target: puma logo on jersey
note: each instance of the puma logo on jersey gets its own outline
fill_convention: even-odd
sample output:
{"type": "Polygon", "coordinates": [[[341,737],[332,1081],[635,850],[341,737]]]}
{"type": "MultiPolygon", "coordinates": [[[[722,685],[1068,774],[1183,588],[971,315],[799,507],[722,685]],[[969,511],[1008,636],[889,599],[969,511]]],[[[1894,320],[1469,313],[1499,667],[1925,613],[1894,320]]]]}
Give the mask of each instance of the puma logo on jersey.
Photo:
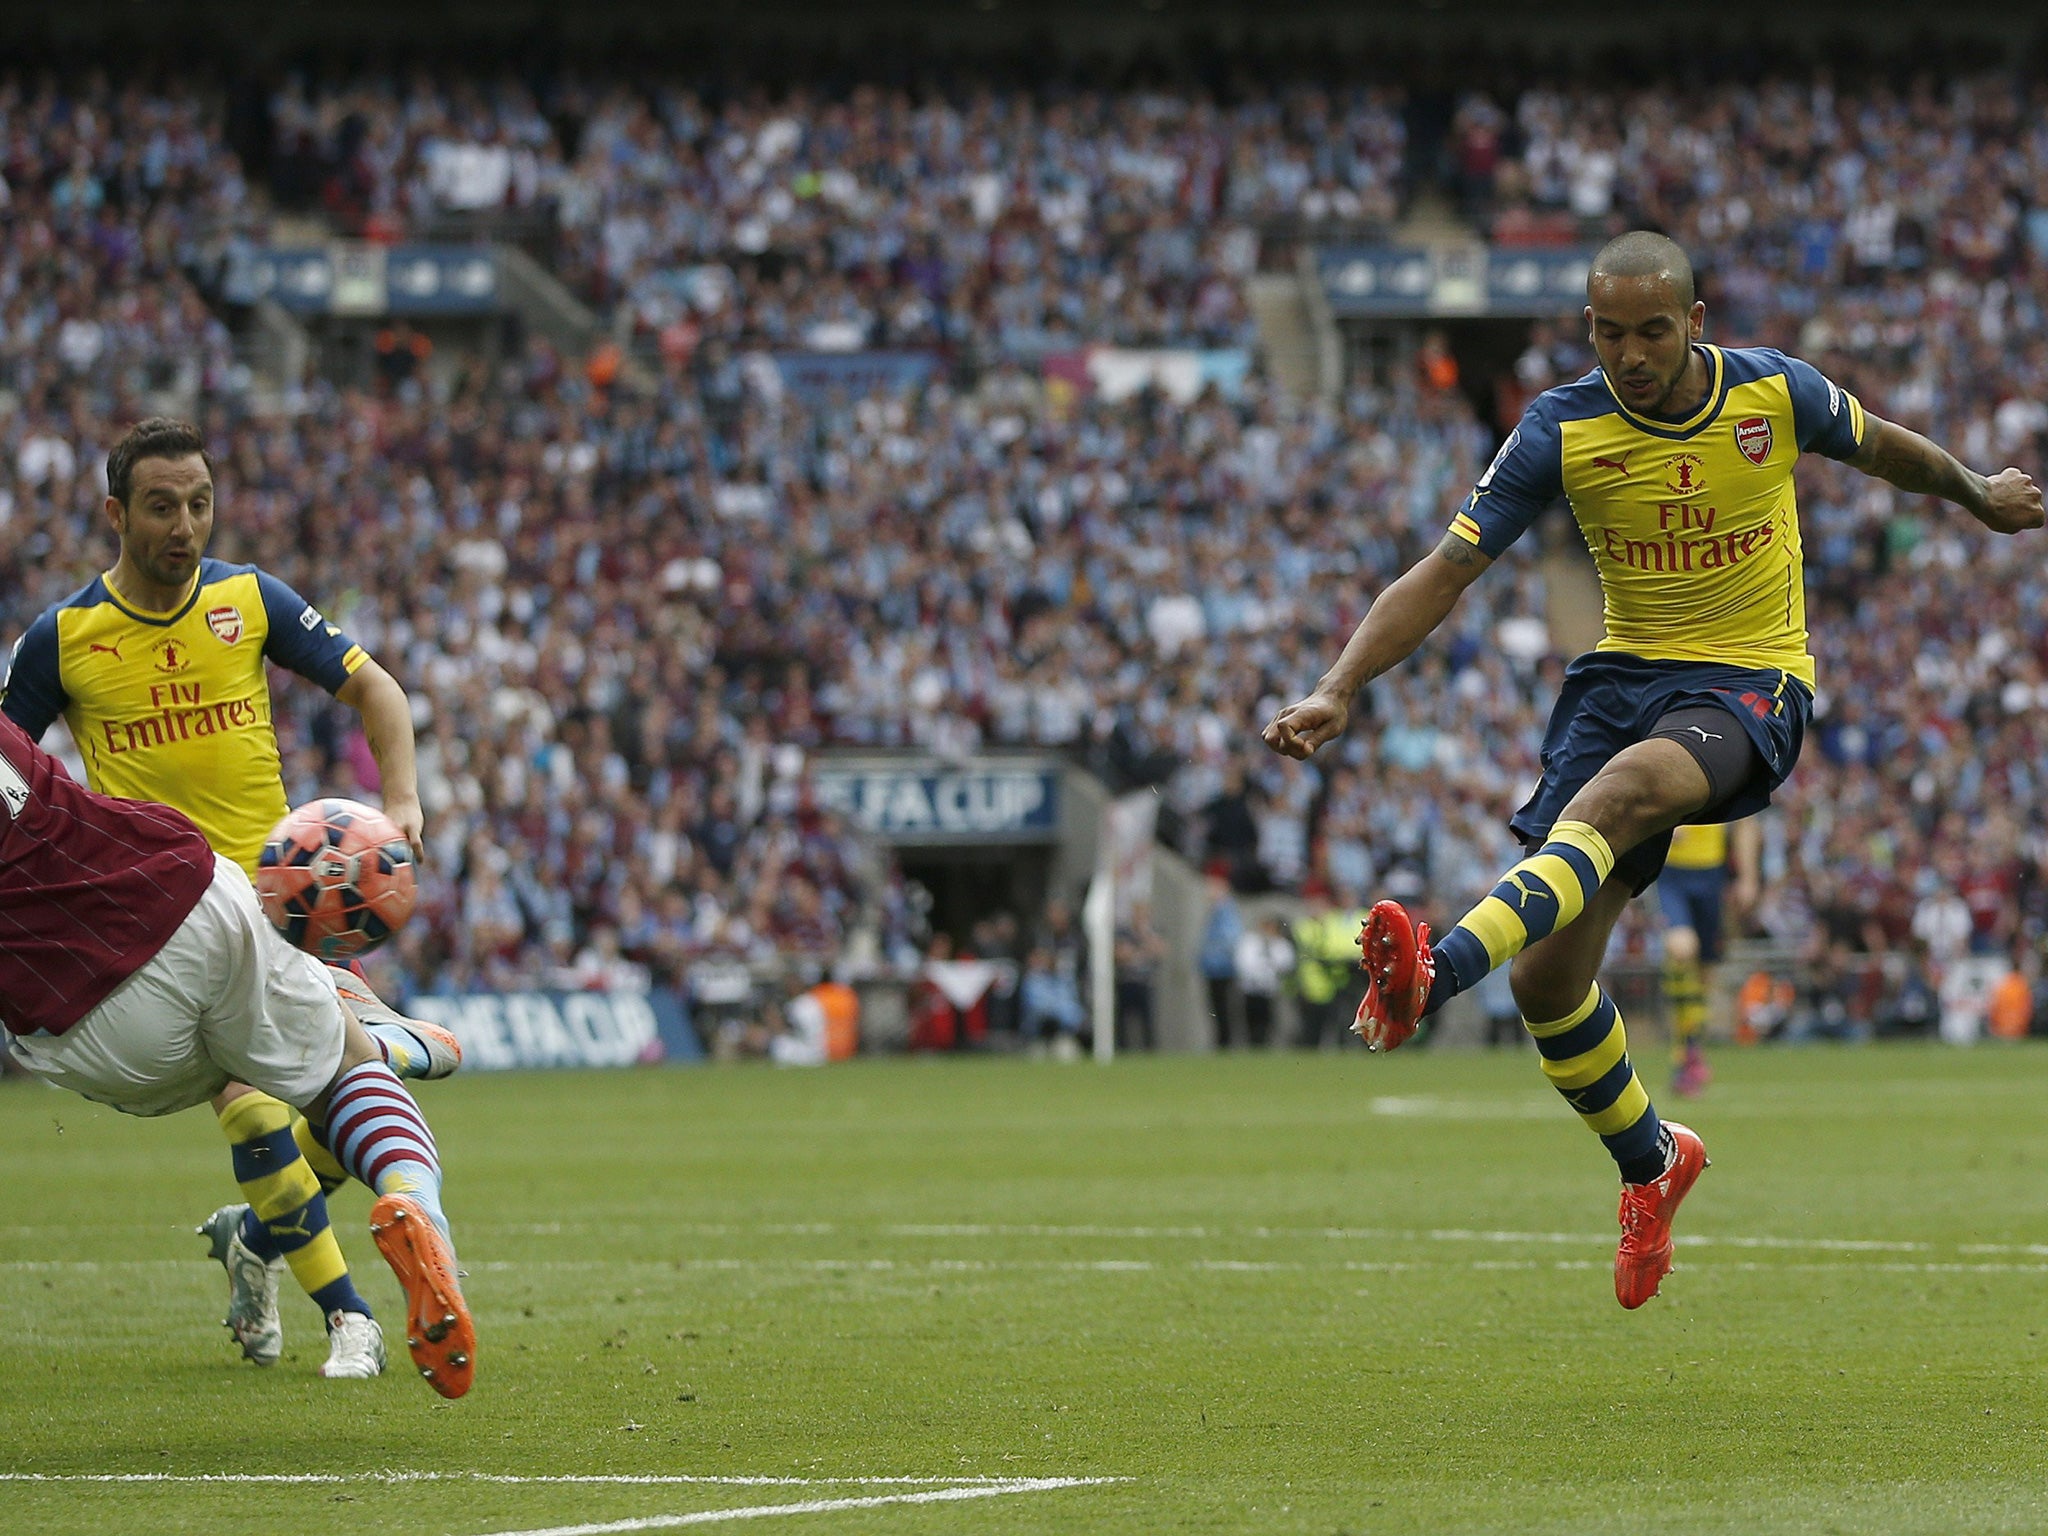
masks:
{"type": "Polygon", "coordinates": [[[1521,874],[1512,872],[1503,877],[1501,884],[1511,886],[1519,895],[1517,910],[1525,910],[1530,899],[1553,899],[1547,891],[1530,888],[1521,874]]]}
{"type": "Polygon", "coordinates": [[[1624,454],[1617,458],[1610,458],[1602,456],[1594,456],[1590,461],[1592,466],[1612,469],[1626,478],[1630,474],[1626,461],[1628,455],[1624,454]]]}
{"type": "Polygon", "coordinates": [[[117,660],[121,660],[118,642],[112,645],[105,645],[95,642],[88,642],[88,651],[95,653],[103,653],[111,655],[117,660]]]}

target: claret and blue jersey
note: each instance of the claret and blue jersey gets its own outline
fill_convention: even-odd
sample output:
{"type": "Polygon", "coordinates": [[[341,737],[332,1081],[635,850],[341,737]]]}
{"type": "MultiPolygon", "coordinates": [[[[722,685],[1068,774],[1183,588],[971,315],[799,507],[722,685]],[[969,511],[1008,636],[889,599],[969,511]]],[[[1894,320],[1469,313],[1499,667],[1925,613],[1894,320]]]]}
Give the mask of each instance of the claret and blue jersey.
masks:
{"type": "Polygon", "coordinates": [[[1604,593],[1606,633],[1598,648],[1658,660],[1713,662],[1749,669],[1773,669],[1812,684],[1793,465],[1802,451],[1845,460],[1857,451],[1865,432],[1861,403],[1806,363],[1771,349],[1729,349],[1700,345],[1710,384],[1700,408],[1683,421],[1644,417],[1625,408],[1600,369],[1537,397],[1453,521],[1451,532],[1496,558],[1560,495],[1567,498],[1597,565],[1604,593]]]}
{"type": "Polygon", "coordinates": [[[17,644],[0,707],[34,739],[63,714],[84,758],[90,785],[101,793],[132,799],[174,801],[191,817],[217,851],[253,871],[263,841],[287,809],[264,663],[267,659],[335,693],[365,663],[367,654],[283,581],[253,566],[204,559],[187,601],[167,613],[137,609],[101,576],[39,617],[17,644]]]}

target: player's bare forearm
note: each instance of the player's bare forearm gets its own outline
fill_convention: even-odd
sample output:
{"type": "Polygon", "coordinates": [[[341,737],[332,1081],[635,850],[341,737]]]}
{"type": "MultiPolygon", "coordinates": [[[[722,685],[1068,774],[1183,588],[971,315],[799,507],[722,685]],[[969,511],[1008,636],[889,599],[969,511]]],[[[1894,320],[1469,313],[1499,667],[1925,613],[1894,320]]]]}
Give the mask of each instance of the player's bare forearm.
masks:
{"type": "Polygon", "coordinates": [[[1417,563],[1381,593],[1317,689],[1348,697],[1411,655],[1452,610],[1462,591],[1491,561],[1475,547],[1456,535],[1446,534],[1439,548],[1417,563]]]}
{"type": "Polygon", "coordinates": [[[1759,817],[1747,817],[1730,825],[1730,863],[1738,880],[1754,883],[1760,878],[1762,858],[1762,831],[1759,817]]]}
{"type": "Polygon", "coordinates": [[[1761,891],[1762,851],[1762,831],[1759,817],[1749,817],[1730,826],[1730,865],[1733,875],[1732,902],[1736,918],[1746,921],[1757,906],[1761,891]]]}
{"type": "Polygon", "coordinates": [[[1867,416],[1864,441],[1849,463],[1910,493],[1934,495],[1959,505],[1993,531],[2009,534],[2043,526],[2042,493],[2029,476],[2013,467],[1987,478],[1964,465],[1950,453],[1917,432],[1873,416],[1867,416]]]}
{"type": "Polygon", "coordinates": [[[1871,416],[1866,418],[1866,436],[1850,464],[1909,492],[1939,496],[1973,511],[1981,504],[1987,482],[1938,445],[1911,429],[1871,416]]]}
{"type": "Polygon", "coordinates": [[[407,837],[416,858],[423,857],[423,817],[418,788],[415,741],[410,702],[401,685],[374,660],[368,660],[354,673],[336,694],[340,701],[357,711],[381,777],[384,808],[407,837]]]}
{"type": "Polygon", "coordinates": [[[1491,562],[1491,558],[1457,535],[1447,534],[1437,549],[1416,564],[1381,593],[1349,639],[1340,656],[1308,697],[1282,711],[1264,730],[1263,739],[1277,753],[1304,760],[1320,746],[1342,734],[1348,723],[1349,703],[1359,689],[1410,656],[1450,613],[1463,591],[1491,562]]]}

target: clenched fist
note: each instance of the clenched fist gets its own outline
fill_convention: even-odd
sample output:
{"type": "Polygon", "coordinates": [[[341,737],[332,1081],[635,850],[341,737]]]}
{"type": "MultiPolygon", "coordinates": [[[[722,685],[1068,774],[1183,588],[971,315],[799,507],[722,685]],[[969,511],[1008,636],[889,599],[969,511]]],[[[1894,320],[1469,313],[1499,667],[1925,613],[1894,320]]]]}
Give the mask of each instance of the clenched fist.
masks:
{"type": "Polygon", "coordinates": [[[1321,746],[1341,735],[1348,724],[1349,702],[1320,690],[1281,711],[1263,731],[1263,740],[1273,751],[1298,760],[1306,760],[1321,746]]]}

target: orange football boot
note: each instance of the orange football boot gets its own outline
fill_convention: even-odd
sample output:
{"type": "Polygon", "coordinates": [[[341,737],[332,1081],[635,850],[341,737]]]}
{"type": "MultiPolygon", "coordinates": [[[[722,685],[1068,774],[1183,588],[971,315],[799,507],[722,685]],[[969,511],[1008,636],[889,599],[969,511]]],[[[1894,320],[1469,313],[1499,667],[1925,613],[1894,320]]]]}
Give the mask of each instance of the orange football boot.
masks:
{"type": "Polygon", "coordinates": [[[1645,1184],[1623,1184],[1618,1213],[1622,1234],[1616,1257],[1614,1275],[1616,1298],[1625,1309],[1637,1309],[1657,1294],[1662,1278],[1672,1270],[1674,1245],[1670,1227],[1679,1205],[1709,1163],[1701,1137],[1676,1122],[1664,1121],[1676,1147],[1671,1167],[1657,1179],[1645,1184]]]}
{"type": "Polygon", "coordinates": [[[414,1362],[427,1382],[444,1397],[459,1398],[469,1390],[474,1374],[475,1338],[472,1317],[461,1293],[452,1249],[422,1204],[403,1194],[382,1195],[371,1208],[370,1227],[374,1240],[406,1294],[406,1340],[414,1362]]]}
{"type": "Polygon", "coordinates": [[[1358,1009],[1352,1028],[1372,1051],[1393,1050],[1415,1035],[1432,987],[1435,965],[1427,923],[1414,923],[1400,903],[1384,899],[1371,908],[1358,938],[1368,982],[1366,994],[1358,1009]]]}

